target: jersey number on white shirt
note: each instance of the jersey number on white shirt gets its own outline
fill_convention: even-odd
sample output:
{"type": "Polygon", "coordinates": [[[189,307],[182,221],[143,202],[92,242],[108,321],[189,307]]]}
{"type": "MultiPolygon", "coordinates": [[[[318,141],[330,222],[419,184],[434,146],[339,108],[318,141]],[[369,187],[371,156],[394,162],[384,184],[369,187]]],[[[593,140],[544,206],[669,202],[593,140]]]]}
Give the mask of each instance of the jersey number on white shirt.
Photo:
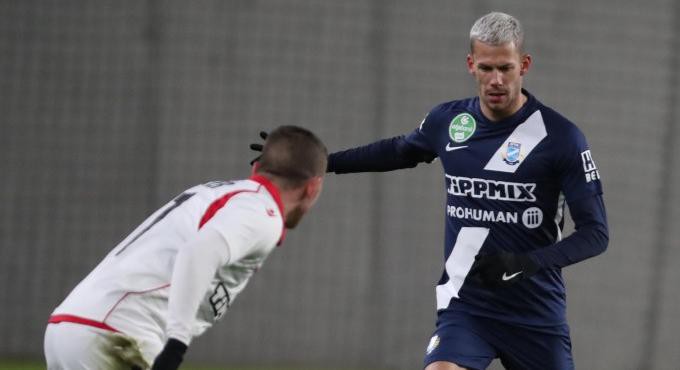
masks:
{"type": "Polygon", "coordinates": [[[196,193],[182,193],[174,199],[172,204],[165,209],[160,215],[153,220],[153,222],[146,227],[119,251],[115,254],[116,256],[120,254],[129,246],[141,237],[145,233],[149,230],[160,221],[164,218],[172,211],[178,207],[183,203],[191,198],[196,193]]]}

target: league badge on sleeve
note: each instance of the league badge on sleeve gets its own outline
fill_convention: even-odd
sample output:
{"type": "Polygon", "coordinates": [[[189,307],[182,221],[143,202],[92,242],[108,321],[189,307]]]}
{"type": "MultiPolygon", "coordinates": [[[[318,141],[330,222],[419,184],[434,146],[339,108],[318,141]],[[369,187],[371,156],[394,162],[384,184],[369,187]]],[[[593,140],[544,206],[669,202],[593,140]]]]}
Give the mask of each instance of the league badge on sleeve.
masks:
{"type": "Polygon", "coordinates": [[[505,152],[502,153],[503,161],[509,165],[516,165],[520,162],[521,158],[521,143],[513,142],[508,142],[505,152]]]}

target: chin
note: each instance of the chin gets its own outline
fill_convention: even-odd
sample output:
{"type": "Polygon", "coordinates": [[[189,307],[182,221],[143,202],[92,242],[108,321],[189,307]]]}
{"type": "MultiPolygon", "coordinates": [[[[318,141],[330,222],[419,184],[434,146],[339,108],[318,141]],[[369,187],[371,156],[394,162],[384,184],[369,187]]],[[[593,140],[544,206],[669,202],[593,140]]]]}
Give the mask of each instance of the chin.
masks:
{"type": "Polygon", "coordinates": [[[300,220],[296,220],[292,221],[290,219],[286,219],[284,225],[286,229],[293,229],[298,225],[299,221],[300,220]]]}
{"type": "Polygon", "coordinates": [[[287,229],[292,229],[296,227],[302,218],[305,212],[301,207],[297,207],[299,208],[292,209],[288,214],[285,219],[285,220],[284,224],[287,229]]]}
{"type": "Polygon", "coordinates": [[[492,111],[497,114],[502,114],[506,113],[511,110],[511,104],[508,103],[510,102],[501,102],[495,103],[487,102],[487,107],[492,111]]]}

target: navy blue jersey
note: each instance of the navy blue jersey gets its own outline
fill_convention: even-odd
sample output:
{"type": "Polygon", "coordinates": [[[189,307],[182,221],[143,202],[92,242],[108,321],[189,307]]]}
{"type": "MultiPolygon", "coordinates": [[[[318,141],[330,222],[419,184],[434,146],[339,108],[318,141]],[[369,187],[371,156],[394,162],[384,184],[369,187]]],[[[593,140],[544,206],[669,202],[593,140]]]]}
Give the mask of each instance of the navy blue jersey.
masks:
{"type": "Polygon", "coordinates": [[[445,173],[446,206],[445,269],[436,289],[438,309],[458,309],[474,314],[534,325],[558,324],[565,321],[565,290],[560,268],[545,268],[530,279],[507,289],[489,290],[465,280],[477,254],[492,254],[502,252],[531,253],[561,241],[565,200],[571,203],[602,194],[600,176],[583,134],[573,123],[541,103],[527,92],[523,91],[529,99],[517,113],[499,122],[491,122],[482,115],[478,97],[436,105],[417,129],[405,138],[407,143],[439,157],[445,173]]]}
{"type": "Polygon", "coordinates": [[[412,167],[439,157],[444,170],[444,187],[448,197],[444,211],[446,219],[444,244],[445,267],[436,289],[438,310],[461,310],[475,315],[496,318],[507,322],[537,326],[562,325],[565,321],[565,291],[561,268],[601,253],[608,244],[608,233],[599,172],[583,134],[574,124],[523,90],[528,99],[521,109],[513,115],[499,122],[492,122],[483,117],[477,97],[440,104],[430,111],[419,127],[407,136],[400,136],[330,154],[328,171],[339,173],[392,170],[412,167]],[[530,256],[541,268],[537,274],[508,288],[489,290],[466,278],[477,254],[520,253],[530,256]],[[577,230],[566,238],[562,238],[563,216],[566,201],[577,230]]]}

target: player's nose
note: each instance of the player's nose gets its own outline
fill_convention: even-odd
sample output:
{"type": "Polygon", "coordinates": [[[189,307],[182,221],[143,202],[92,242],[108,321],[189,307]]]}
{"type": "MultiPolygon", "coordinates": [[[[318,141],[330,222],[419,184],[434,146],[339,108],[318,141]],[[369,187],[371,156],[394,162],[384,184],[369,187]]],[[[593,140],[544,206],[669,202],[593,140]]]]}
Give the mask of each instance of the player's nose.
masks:
{"type": "Polygon", "coordinates": [[[497,70],[495,70],[492,74],[492,81],[491,81],[494,86],[501,85],[503,85],[503,77],[501,72],[497,70]]]}

